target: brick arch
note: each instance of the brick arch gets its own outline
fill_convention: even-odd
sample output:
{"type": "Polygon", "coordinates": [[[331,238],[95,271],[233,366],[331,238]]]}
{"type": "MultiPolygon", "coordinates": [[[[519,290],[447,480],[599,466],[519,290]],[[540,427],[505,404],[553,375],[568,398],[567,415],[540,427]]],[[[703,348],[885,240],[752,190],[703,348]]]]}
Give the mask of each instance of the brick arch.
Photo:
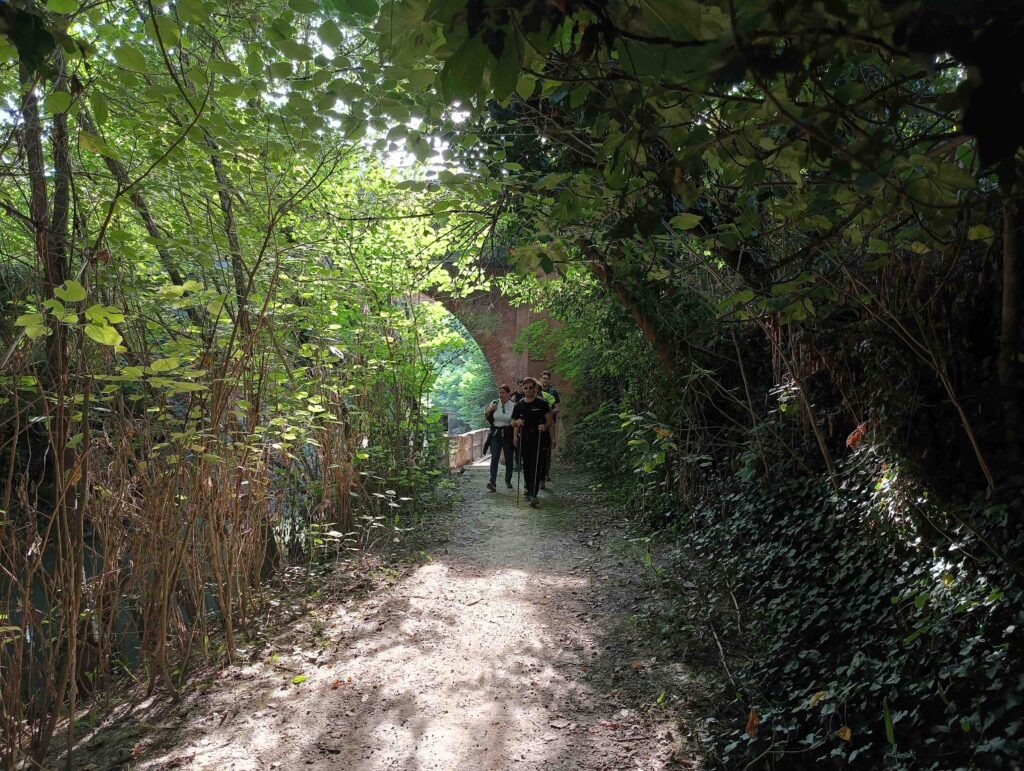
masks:
{"type": "Polygon", "coordinates": [[[492,286],[490,290],[477,292],[467,297],[453,297],[442,292],[430,293],[424,297],[439,302],[462,323],[479,346],[490,367],[496,384],[508,383],[513,386],[517,378],[527,375],[538,376],[543,369],[554,369],[553,350],[525,350],[517,353],[513,348],[522,331],[530,324],[549,317],[535,312],[526,305],[512,306],[498,287],[492,286]]]}

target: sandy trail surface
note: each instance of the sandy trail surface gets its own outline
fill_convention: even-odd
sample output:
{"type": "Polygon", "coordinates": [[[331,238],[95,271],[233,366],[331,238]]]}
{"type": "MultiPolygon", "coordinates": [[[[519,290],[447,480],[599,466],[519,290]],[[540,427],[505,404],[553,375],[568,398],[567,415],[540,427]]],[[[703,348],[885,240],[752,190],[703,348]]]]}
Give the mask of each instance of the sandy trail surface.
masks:
{"type": "MultiPolygon", "coordinates": [[[[643,642],[630,620],[642,595],[637,566],[609,513],[600,509],[582,479],[556,478],[536,510],[516,502],[515,490],[487,493],[485,468],[476,465],[459,478],[460,501],[445,522],[445,533],[419,562],[392,572],[390,582],[362,597],[323,602],[279,632],[246,663],[232,666],[191,691],[179,707],[148,715],[141,704],[126,723],[143,729],[127,740],[97,733],[90,741],[95,752],[92,768],[249,770],[314,768],[359,771],[469,771],[499,769],[657,769],[702,767],[691,713],[701,686],[685,667],[664,661],[643,642]]],[[[90,768],[87,748],[78,767],[90,768]]]]}

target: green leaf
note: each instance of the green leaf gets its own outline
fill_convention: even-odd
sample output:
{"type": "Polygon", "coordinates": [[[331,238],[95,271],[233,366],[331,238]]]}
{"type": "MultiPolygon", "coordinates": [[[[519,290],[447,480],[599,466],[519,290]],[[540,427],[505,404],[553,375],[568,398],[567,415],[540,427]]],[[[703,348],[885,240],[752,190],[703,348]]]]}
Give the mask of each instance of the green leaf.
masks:
{"type": "Polygon", "coordinates": [[[887,699],[883,699],[883,715],[886,739],[890,746],[895,746],[895,740],[893,723],[891,711],[887,699]]]}
{"type": "Polygon", "coordinates": [[[979,240],[990,239],[994,237],[995,233],[989,226],[982,224],[977,224],[970,227],[968,231],[968,240],[979,240]]]}
{"type": "Polygon", "coordinates": [[[85,131],[79,131],[79,147],[84,150],[103,155],[107,157],[116,159],[116,152],[98,137],[85,131]]]}
{"type": "Polygon", "coordinates": [[[160,373],[173,370],[180,366],[181,362],[179,358],[173,356],[164,358],[157,359],[152,362],[149,369],[153,373],[160,373]]]}
{"type": "Polygon", "coordinates": [[[319,4],[314,0],[288,0],[288,6],[299,13],[306,14],[312,14],[317,12],[320,8],[319,4]]]}
{"type": "Polygon", "coordinates": [[[109,116],[109,108],[106,98],[101,91],[93,91],[89,98],[90,103],[92,107],[93,116],[97,124],[102,126],[106,123],[109,116]]]}
{"type": "Polygon", "coordinates": [[[292,684],[298,685],[308,680],[308,676],[303,674],[299,674],[301,675],[297,675],[291,679],[292,684]]]}
{"type": "Polygon", "coordinates": [[[209,62],[209,69],[213,72],[227,78],[238,78],[242,76],[241,68],[233,62],[224,60],[213,60],[209,62]]]}
{"type": "Polygon", "coordinates": [[[50,12],[61,14],[71,14],[78,10],[80,3],[76,0],[47,0],[46,7],[50,12]]]}
{"type": "Polygon", "coordinates": [[[71,94],[60,91],[55,91],[48,94],[44,101],[45,108],[52,114],[58,114],[66,112],[70,107],[73,101],[71,94]]]}
{"type": "Polygon", "coordinates": [[[322,42],[334,49],[340,48],[343,42],[343,36],[339,27],[332,20],[328,20],[321,24],[317,31],[317,35],[322,42]]]}
{"type": "Polygon", "coordinates": [[[377,0],[335,0],[336,5],[345,5],[354,14],[370,17],[374,16],[378,13],[379,7],[377,0]]]}
{"type": "Polygon", "coordinates": [[[694,228],[703,218],[702,216],[690,213],[683,213],[673,217],[669,223],[671,227],[677,230],[688,230],[694,228]]]}
{"type": "Polygon", "coordinates": [[[208,313],[215,317],[222,315],[227,298],[225,294],[209,302],[206,306],[208,313]]]}
{"type": "Polygon", "coordinates": [[[479,39],[475,37],[464,42],[446,62],[441,74],[441,85],[444,96],[450,100],[468,100],[476,96],[481,87],[483,66],[490,56],[487,50],[479,39]]]}
{"type": "Polygon", "coordinates": [[[32,313],[30,314],[23,314],[17,317],[15,321],[15,325],[24,327],[45,325],[45,315],[38,313],[32,313]]]}
{"type": "Polygon", "coordinates": [[[515,88],[516,93],[524,100],[531,98],[534,92],[536,83],[535,79],[527,74],[518,79],[515,88]]]}
{"type": "Polygon", "coordinates": [[[85,289],[78,281],[70,280],[54,290],[54,294],[63,301],[71,303],[80,301],[85,299],[87,294],[85,289]]]}
{"type": "Polygon", "coordinates": [[[103,345],[114,346],[120,345],[122,338],[115,328],[106,324],[94,323],[90,323],[85,326],[85,334],[93,340],[103,345]]]}
{"type": "Polygon", "coordinates": [[[491,87],[495,97],[502,102],[508,99],[515,90],[520,73],[521,65],[516,47],[511,41],[507,40],[501,56],[491,70],[491,87]]]}
{"type": "Polygon", "coordinates": [[[143,53],[137,48],[130,45],[123,44],[114,50],[114,57],[118,64],[127,69],[142,72],[146,71],[147,65],[146,59],[143,53]]]}
{"type": "Polygon", "coordinates": [[[147,20],[146,25],[147,32],[154,41],[160,43],[165,49],[174,47],[179,42],[180,36],[180,30],[176,22],[168,16],[156,16],[147,20]]]}
{"type": "Polygon", "coordinates": [[[176,10],[179,17],[186,21],[197,23],[204,23],[210,19],[211,13],[210,8],[206,3],[201,0],[179,0],[176,4],[176,10]]]}

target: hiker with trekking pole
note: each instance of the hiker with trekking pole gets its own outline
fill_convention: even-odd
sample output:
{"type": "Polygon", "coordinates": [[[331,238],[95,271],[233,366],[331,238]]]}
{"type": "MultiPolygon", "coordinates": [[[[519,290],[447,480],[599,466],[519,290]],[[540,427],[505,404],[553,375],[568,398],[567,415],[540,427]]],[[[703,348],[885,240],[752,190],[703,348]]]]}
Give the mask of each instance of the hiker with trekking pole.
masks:
{"type": "Polygon", "coordinates": [[[552,417],[550,407],[545,399],[538,397],[540,384],[532,377],[526,377],[523,383],[524,399],[515,405],[512,415],[512,422],[515,432],[513,441],[520,454],[525,484],[525,497],[532,507],[538,507],[538,498],[541,445],[542,436],[551,429],[552,417]]]}

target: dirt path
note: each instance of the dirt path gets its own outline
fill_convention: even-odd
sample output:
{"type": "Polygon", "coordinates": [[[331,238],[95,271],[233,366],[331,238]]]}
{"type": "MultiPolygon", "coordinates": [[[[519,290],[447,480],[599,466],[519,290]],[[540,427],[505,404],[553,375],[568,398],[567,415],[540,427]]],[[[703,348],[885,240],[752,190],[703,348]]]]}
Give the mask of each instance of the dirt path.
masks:
{"type": "Polygon", "coordinates": [[[251,664],[232,667],[140,734],[133,752],[110,767],[153,770],[171,768],[232,770],[316,768],[358,771],[457,771],[504,769],[649,769],[703,767],[696,744],[681,731],[701,685],[686,668],[662,662],[638,642],[629,620],[641,593],[634,558],[624,556],[611,515],[598,508],[581,479],[557,479],[537,510],[515,505],[515,491],[485,492],[486,470],[475,466],[459,479],[462,499],[449,523],[447,536],[424,563],[409,568],[388,588],[358,602],[328,603],[281,633],[251,664]]]}

